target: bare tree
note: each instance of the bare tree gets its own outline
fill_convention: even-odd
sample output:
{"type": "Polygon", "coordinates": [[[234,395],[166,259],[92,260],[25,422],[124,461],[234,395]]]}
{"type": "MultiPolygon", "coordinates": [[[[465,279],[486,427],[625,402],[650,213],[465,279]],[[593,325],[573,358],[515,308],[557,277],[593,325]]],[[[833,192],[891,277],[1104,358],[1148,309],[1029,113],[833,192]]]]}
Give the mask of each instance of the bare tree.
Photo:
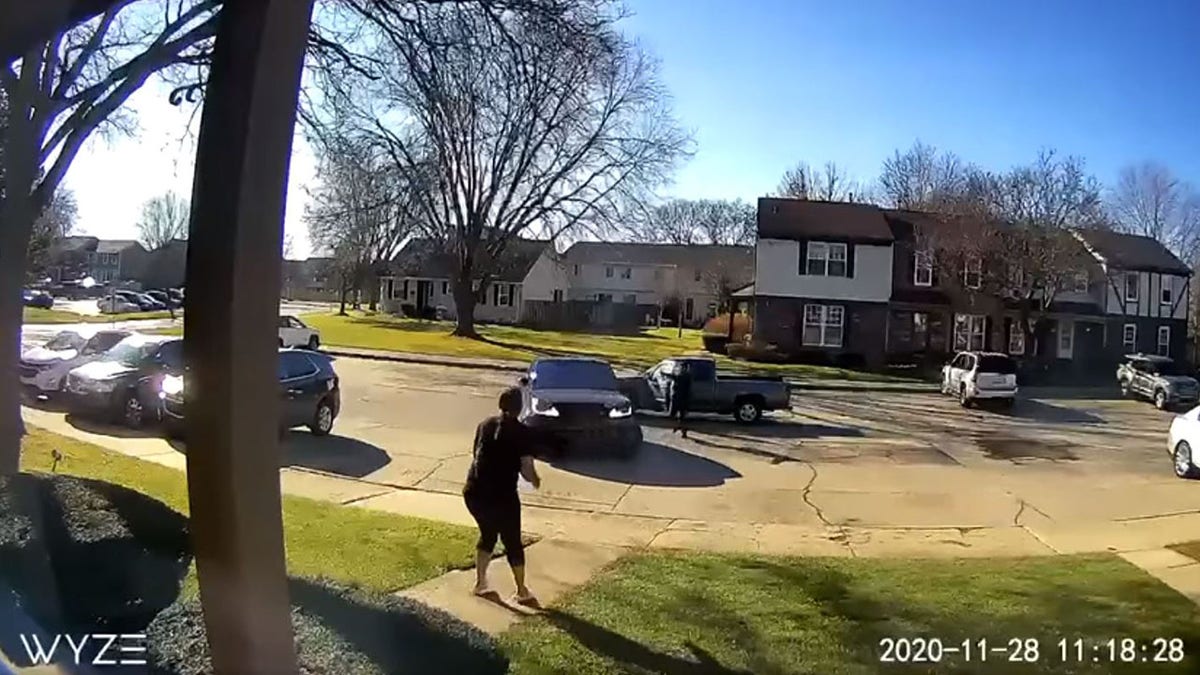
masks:
{"type": "Polygon", "coordinates": [[[27,269],[30,277],[44,277],[49,263],[50,252],[74,227],[79,212],[73,191],[61,187],[53,196],[50,203],[35,223],[27,255],[27,269]]]}
{"type": "Polygon", "coordinates": [[[956,210],[955,205],[969,188],[969,183],[973,173],[979,173],[952,153],[939,151],[932,146],[918,141],[904,153],[898,150],[884,162],[878,182],[881,200],[889,206],[906,209],[939,211],[943,212],[956,210]]]}
{"type": "Polygon", "coordinates": [[[647,209],[642,217],[636,218],[629,234],[634,240],[658,243],[683,244],[753,245],[756,235],[756,212],[753,206],[741,200],[696,200],[674,199],[647,209]]]}
{"type": "Polygon", "coordinates": [[[778,196],[805,199],[831,201],[861,201],[862,190],[856,181],[852,179],[847,171],[834,162],[827,162],[819,170],[802,161],[784,173],[777,190],[778,196]]]}
{"type": "Polygon", "coordinates": [[[423,234],[454,256],[453,283],[458,335],[474,336],[475,283],[487,287],[511,240],[526,232],[551,239],[578,228],[612,228],[629,199],[642,199],[662,181],[688,149],[689,139],[676,126],[652,59],[617,32],[615,5],[604,0],[575,0],[555,14],[494,12],[486,5],[417,5],[409,13],[372,16],[369,28],[383,67],[377,83],[365,78],[322,78],[325,97],[343,109],[356,108],[365,128],[385,143],[399,173],[428,181],[418,205],[423,234]]]}
{"type": "Polygon", "coordinates": [[[409,176],[398,173],[383,149],[369,137],[352,137],[328,138],[317,146],[320,159],[319,184],[305,213],[311,244],[331,256],[342,285],[341,312],[345,313],[346,294],[353,292],[355,307],[364,289],[369,294],[371,310],[375,309],[378,298],[378,287],[374,273],[379,263],[390,261],[413,230],[418,191],[426,188],[409,180],[409,176]]]}
{"type": "Polygon", "coordinates": [[[1164,165],[1152,161],[1126,167],[1120,172],[1118,180],[1109,197],[1110,208],[1118,226],[1124,231],[1155,238],[1191,264],[1197,264],[1197,250],[1200,245],[1200,194],[1193,187],[1177,177],[1164,165]]]}
{"type": "Polygon", "coordinates": [[[186,239],[190,215],[190,205],[188,200],[171,191],[147,200],[143,205],[141,217],[137,224],[140,242],[150,251],[161,248],[176,239],[186,239]]]}

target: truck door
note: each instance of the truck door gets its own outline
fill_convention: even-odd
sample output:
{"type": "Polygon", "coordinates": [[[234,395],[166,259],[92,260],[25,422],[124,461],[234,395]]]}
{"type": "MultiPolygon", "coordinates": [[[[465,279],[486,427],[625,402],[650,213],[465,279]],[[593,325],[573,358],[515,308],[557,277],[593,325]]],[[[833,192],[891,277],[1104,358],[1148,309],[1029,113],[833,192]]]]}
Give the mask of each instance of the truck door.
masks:
{"type": "Polygon", "coordinates": [[[716,412],[721,403],[717,398],[717,383],[715,362],[706,359],[688,360],[692,378],[692,384],[690,408],[698,412],[716,412]]]}
{"type": "Polygon", "coordinates": [[[647,383],[655,401],[659,404],[660,408],[665,407],[669,386],[670,378],[674,373],[676,366],[676,362],[672,360],[666,360],[661,362],[648,373],[646,378],[647,383]]]}

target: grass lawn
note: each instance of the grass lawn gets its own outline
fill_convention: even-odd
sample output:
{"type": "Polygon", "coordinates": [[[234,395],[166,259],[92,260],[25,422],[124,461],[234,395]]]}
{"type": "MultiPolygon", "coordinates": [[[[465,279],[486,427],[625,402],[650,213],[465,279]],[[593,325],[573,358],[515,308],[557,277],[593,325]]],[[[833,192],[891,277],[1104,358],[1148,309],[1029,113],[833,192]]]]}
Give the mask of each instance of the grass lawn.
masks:
{"type": "Polygon", "coordinates": [[[625,557],[544,616],[520,624],[500,638],[515,673],[702,673],[725,674],[925,672],[929,673],[1195,673],[1200,666],[1200,610],[1181,595],[1113,555],[1095,555],[1013,559],[934,560],[783,558],[662,553],[625,557]],[[1003,650],[987,657],[944,654],[941,662],[907,666],[881,663],[883,638],[938,638],[946,648],[981,639],[1003,650]],[[1134,638],[1147,645],[1156,637],[1183,638],[1185,659],[1182,663],[1111,664],[1105,647],[1092,654],[1091,645],[1113,638],[1134,638]],[[1009,639],[1036,639],[1040,648],[1036,662],[1008,662],[1009,639]],[[1085,662],[1063,661],[1057,644],[1061,638],[1085,640],[1085,662]]]}
{"type": "MultiPolygon", "coordinates": [[[[60,310],[29,307],[24,307],[23,312],[23,322],[29,324],[64,324],[87,323],[107,323],[120,321],[162,319],[171,318],[170,311],[160,311],[95,315],[86,315],[60,310]]],[[[177,316],[181,316],[183,311],[176,311],[177,316]]]]}
{"type": "MultiPolygon", "coordinates": [[[[390,593],[471,563],[476,534],[469,528],[286,495],[282,498],[289,574],[294,577],[325,578],[379,592],[390,593]]],[[[23,441],[22,470],[49,472],[52,464],[51,450],[58,449],[64,457],[55,470],[59,473],[96,479],[133,489],[156,499],[185,515],[188,511],[187,491],[184,473],[33,427],[23,441]]],[[[194,567],[185,585],[185,592],[195,592],[194,567]]]]}
{"type": "MultiPolygon", "coordinates": [[[[681,335],[677,328],[647,329],[635,335],[624,335],[535,330],[521,327],[483,324],[477,328],[484,341],[450,336],[453,323],[405,319],[383,314],[355,312],[348,316],[329,314],[311,314],[304,317],[306,323],[319,330],[324,345],[448,356],[528,361],[538,356],[567,355],[586,355],[600,357],[619,365],[631,367],[648,367],[663,359],[689,353],[704,353],[699,330],[684,329],[681,335]]],[[[804,379],[840,379],[872,381],[892,381],[901,379],[887,375],[812,365],[746,363],[722,356],[716,356],[722,368],[742,372],[751,371],[804,379]]]]}

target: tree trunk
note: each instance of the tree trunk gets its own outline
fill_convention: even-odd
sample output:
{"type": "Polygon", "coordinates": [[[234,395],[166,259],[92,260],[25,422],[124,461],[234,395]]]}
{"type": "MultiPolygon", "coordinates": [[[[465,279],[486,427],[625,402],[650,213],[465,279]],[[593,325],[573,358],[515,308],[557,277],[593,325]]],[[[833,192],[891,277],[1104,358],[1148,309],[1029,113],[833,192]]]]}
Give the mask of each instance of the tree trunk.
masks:
{"type": "Polygon", "coordinates": [[[729,311],[729,315],[727,337],[727,344],[733,343],[734,339],[734,323],[737,312],[737,308],[735,303],[731,301],[728,306],[729,311]]]}
{"type": "Polygon", "coordinates": [[[339,316],[347,316],[346,307],[346,297],[348,290],[343,277],[340,287],[339,300],[340,304],[338,312],[339,316]]]}
{"type": "Polygon", "coordinates": [[[677,336],[682,339],[683,327],[683,315],[684,301],[681,299],[678,305],[677,314],[677,336]]]}
{"type": "Polygon", "coordinates": [[[456,279],[454,283],[454,297],[456,309],[456,326],[451,335],[478,339],[480,337],[475,329],[474,312],[477,299],[470,280],[456,279]]]}
{"type": "Polygon", "coordinates": [[[374,284],[370,286],[369,295],[369,308],[371,312],[377,312],[380,298],[380,290],[378,280],[375,280],[374,284]]]}
{"type": "MultiPolygon", "coordinates": [[[[0,475],[10,475],[19,472],[20,444],[24,431],[20,407],[21,401],[17,367],[20,356],[23,303],[20,299],[20,291],[25,276],[27,252],[37,214],[31,195],[35,178],[37,149],[34,145],[34,133],[31,122],[19,115],[9,115],[4,157],[5,197],[0,203],[0,383],[0,456],[0,475]]],[[[9,101],[11,111],[25,110],[25,106],[19,101],[9,101]]]]}

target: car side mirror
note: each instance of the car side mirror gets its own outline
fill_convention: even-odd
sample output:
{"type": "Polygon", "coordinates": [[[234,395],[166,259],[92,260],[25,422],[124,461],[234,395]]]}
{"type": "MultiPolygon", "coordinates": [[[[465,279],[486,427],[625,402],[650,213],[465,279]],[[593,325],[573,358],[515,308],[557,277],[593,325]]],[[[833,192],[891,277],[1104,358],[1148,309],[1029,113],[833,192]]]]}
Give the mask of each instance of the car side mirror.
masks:
{"type": "Polygon", "coordinates": [[[527,376],[520,376],[517,381],[519,386],[523,387],[528,386],[530,381],[527,376]]]}

